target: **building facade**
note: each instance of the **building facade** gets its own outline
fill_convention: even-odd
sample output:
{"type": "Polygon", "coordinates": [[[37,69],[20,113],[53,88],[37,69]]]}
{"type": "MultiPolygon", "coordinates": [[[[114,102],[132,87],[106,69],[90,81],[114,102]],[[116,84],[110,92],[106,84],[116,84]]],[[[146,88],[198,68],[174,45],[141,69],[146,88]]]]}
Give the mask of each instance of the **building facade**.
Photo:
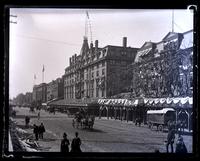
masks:
{"type": "Polygon", "coordinates": [[[136,98],[141,96],[153,98],[160,97],[179,97],[192,96],[193,92],[193,34],[192,30],[184,33],[174,33],[170,32],[164,37],[162,41],[158,43],[146,42],[140,49],[137,54],[135,61],[133,65],[133,92],[136,98]]]}
{"type": "Polygon", "coordinates": [[[26,92],[25,94],[21,93],[16,96],[17,97],[13,99],[13,103],[23,106],[29,106],[32,102],[32,92],[26,92]]]}
{"type": "Polygon", "coordinates": [[[46,83],[42,83],[38,85],[34,85],[33,90],[33,101],[36,102],[41,103],[45,103],[47,100],[47,84],[46,83]]]}
{"type": "Polygon", "coordinates": [[[53,100],[54,99],[63,98],[64,96],[64,90],[63,79],[61,78],[56,78],[58,79],[54,80],[47,84],[47,101],[53,100]]]}
{"type": "Polygon", "coordinates": [[[71,57],[69,67],[65,68],[65,73],[63,77],[64,79],[64,98],[67,99],[72,98],[76,99],[87,98],[101,98],[110,97],[113,95],[120,93],[129,89],[132,87],[132,75],[128,73],[129,66],[133,63],[138,48],[127,47],[127,39],[125,36],[123,39],[123,46],[114,46],[108,45],[102,48],[98,48],[98,40],[95,41],[95,46],[91,43],[89,48],[87,37],[84,37],[84,39],[80,54],[77,56],[76,54],[71,57]]]}

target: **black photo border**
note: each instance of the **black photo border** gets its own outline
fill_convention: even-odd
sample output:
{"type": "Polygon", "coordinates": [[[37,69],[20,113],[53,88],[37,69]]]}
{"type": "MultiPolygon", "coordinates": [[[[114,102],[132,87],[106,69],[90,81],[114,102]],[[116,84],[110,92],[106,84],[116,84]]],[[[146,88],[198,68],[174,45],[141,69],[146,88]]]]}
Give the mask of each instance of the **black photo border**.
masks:
{"type": "Polygon", "coordinates": [[[3,43],[1,55],[2,59],[3,69],[2,96],[3,100],[1,106],[2,106],[1,117],[2,121],[1,128],[2,132],[1,139],[2,143],[1,152],[4,159],[10,157],[16,159],[23,159],[27,158],[32,159],[42,159],[44,158],[49,160],[60,159],[81,159],[79,160],[88,159],[131,159],[154,159],[167,159],[165,160],[174,159],[195,159],[199,158],[199,123],[198,125],[199,119],[198,88],[198,74],[199,42],[198,44],[199,36],[199,29],[198,25],[199,19],[199,7],[197,1],[193,0],[189,1],[185,1],[170,0],[164,1],[160,0],[144,1],[144,0],[135,2],[127,1],[126,0],[120,1],[106,1],[68,0],[67,1],[61,0],[50,1],[38,0],[4,0],[1,2],[1,21],[2,27],[1,38],[3,43]],[[175,154],[155,153],[88,153],[84,152],[81,154],[72,154],[64,155],[58,152],[8,152],[8,145],[9,111],[9,8],[74,8],[78,8],[85,9],[83,8],[106,9],[187,9],[189,5],[194,11],[194,35],[193,58],[194,62],[193,67],[194,78],[193,99],[193,110],[194,114],[193,121],[194,128],[193,133],[193,153],[189,154],[179,155],[175,154]]]}

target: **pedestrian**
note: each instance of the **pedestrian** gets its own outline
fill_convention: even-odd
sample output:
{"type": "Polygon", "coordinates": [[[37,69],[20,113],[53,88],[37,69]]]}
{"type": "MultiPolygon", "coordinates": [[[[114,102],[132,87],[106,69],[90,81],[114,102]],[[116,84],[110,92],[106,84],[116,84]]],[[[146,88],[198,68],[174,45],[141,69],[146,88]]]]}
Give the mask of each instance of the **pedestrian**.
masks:
{"type": "Polygon", "coordinates": [[[61,141],[60,151],[63,152],[69,152],[69,147],[70,143],[68,139],[67,140],[67,135],[65,132],[63,135],[63,139],[61,141]]]}
{"type": "Polygon", "coordinates": [[[181,121],[179,119],[176,124],[176,128],[177,134],[180,130],[181,124],[181,121]]]}
{"type": "Polygon", "coordinates": [[[168,148],[169,144],[171,147],[171,153],[175,152],[173,151],[173,147],[175,136],[175,129],[171,126],[169,129],[167,137],[167,142],[166,147],[167,153],[169,153],[168,148]]]}
{"type": "Polygon", "coordinates": [[[183,137],[179,134],[176,145],[176,149],[175,152],[178,153],[187,153],[187,149],[183,140],[183,137]]]}
{"type": "Polygon", "coordinates": [[[34,124],[33,127],[34,127],[33,132],[35,135],[35,139],[38,140],[38,134],[39,130],[38,132],[38,126],[34,124]]]}
{"type": "Polygon", "coordinates": [[[26,116],[25,119],[25,124],[27,128],[28,126],[30,121],[30,117],[26,116]]]}
{"type": "Polygon", "coordinates": [[[75,133],[75,137],[72,141],[71,146],[71,152],[78,153],[82,152],[80,147],[81,143],[81,140],[78,136],[78,132],[75,133]]]}
{"type": "Polygon", "coordinates": [[[43,133],[45,132],[45,128],[42,122],[41,125],[40,125],[38,130],[39,134],[39,138],[42,139],[43,139],[43,133]]]}
{"type": "Polygon", "coordinates": [[[38,113],[38,121],[40,118],[40,110],[38,113]]]}
{"type": "Polygon", "coordinates": [[[135,124],[137,127],[138,122],[138,118],[136,118],[135,120],[135,124]]]}

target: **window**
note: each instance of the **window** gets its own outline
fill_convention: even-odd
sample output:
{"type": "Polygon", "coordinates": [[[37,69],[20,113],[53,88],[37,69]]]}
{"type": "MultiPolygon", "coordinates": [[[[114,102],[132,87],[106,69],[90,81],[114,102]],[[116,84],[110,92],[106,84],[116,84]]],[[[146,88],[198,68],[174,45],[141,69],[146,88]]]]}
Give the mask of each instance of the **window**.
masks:
{"type": "Polygon", "coordinates": [[[105,61],[102,62],[102,67],[106,66],[105,65],[105,61]]]}
{"type": "Polygon", "coordinates": [[[96,75],[98,78],[99,74],[99,71],[96,71],[96,75]]]}
{"type": "Polygon", "coordinates": [[[190,88],[193,88],[193,76],[191,74],[190,79],[190,88]]]}
{"type": "Polygon", "coordinates": [[[102,75],[105,75],[105,69],[102,69],[102,75]]]}
{"type": "Polygon", "coordinates": [[[102,90],[102,97],[104,97],[104,90],[102,90]]]}
{"type": "Polygon", "coordinates": [[[99,90],[100,89],[96,88],[96,97],[99,97],[99,90]]]}
{"type": "Polygon", "coordinates": [[[92,71],[91,76],[93,79],[94,77],[94,73],[92,71]]]}

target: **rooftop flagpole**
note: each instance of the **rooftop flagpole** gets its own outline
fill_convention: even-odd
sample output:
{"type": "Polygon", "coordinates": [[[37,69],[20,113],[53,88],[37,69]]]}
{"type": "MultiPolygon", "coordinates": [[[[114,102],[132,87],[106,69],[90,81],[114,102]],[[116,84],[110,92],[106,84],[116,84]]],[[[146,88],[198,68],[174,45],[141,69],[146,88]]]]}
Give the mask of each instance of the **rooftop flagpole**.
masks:
{"type": "Polygon", "coordinates": [[[34,84],[35,86],[36,75],[35,73],[34,76],[34,84]]]}
{"type": "Polygon", "coordinates": [[[43,64],[42,75],[42,83],[44,83],[44,73],[45,69],[43,64]]]}
{"type": "Polygon", "coordinates": [[[174,32],[174,10],[172,10],[172,32],[174,32]]]}

